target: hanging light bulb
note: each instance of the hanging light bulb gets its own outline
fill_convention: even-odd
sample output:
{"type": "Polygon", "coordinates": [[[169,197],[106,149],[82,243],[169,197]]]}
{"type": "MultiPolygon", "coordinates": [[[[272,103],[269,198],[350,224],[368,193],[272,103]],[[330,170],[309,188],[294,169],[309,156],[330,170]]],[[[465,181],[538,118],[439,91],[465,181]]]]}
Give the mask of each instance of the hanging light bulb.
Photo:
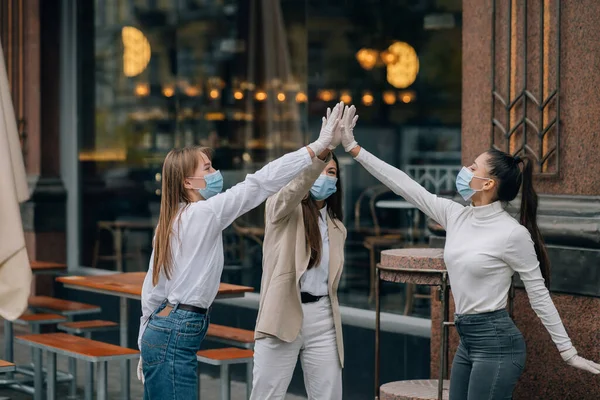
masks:
{"type": "Polygon", "coordinates": [[[307,97],[305,93],[303,92],[298,92],[296,95],[296,100],[298,103],[302,103],[307,102],[307,97]]]}
{"type": "Polygon", "coordinates": [[[219,96],[220,95],[219,90],[215,89],[211,89],[209,93],[209,97],[214,100],[215,98],[216,100],[219,96]]]}
{"type": "Polygon", "coordinates": [[[376,65],[377,61],[378,54],[377,50],[368,48],[364,48],[359,50],[356,54],[356,58],[362,68],[366,70],[370,70],[376,65]]]}
{"type": "Polygon", "coordinates": [[[350,104],[352,101],[352,97],[349,91],[343,91],[340,96],[340,101],[342,101],[346,104],[350,104]]]}
{"type": "Polygon", "coordinates": [[[368,91],[363,93],[362,100],[363,104],[367,106],[371,106],[373,104],[374,98],[370,91],[369,93],[368,91]]]}
{"type": "Polygon", "coordinates": [[[383,100],[385,104],[389,105],[393,105],[396,101],[396,96],[395,92],[391,91],[385,91],[383,94],[383,100]]]}
{"type": "Polygon", "coordinates": [[[137,83],[135,87],[134,92],[136,96],[140,97],[144,97],[149,95],[150,93],[150,88],[149,84],[145,83],[137,83]]]}
{"type": "Polygon", "coordinates": [[[238,90],[234,91],[233,95],[236,100],[242,100],[244,96],[243,92],[241,90],[238,90]]]}
{"type": "Polygon", "coordinates": [[[258,91],[257,91],[255,95],[255,99],[259,101],[263,101],[267,99],[267,93],[264,91],[260,90],[258,91]]]}
{"type": "Polygon", "coordinates": [[[171,97],[174,95],[175,91],[174,86],[172,85],[167,85],[163,87],[162,92],[165,97],[171,97]]]}
{"type": "Polygon", "coordinates": [[[285,93],[281,92],[277,94],[277,97],[278,101],[283,102],[285,101],[286,97],[285,93]]]}

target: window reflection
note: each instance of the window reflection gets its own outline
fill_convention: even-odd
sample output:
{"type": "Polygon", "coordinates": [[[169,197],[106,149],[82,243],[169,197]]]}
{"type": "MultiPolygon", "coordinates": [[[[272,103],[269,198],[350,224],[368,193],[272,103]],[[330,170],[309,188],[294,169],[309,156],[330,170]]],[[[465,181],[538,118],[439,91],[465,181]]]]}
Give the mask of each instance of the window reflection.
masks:
{"type": "MultiPolygon", "coordinates": [[[[105,260],[93,254],[114,256],[117,247],[113,232],[97,229],[102,221],[124,221],[122,259],[126,270],[146,269],[151,249],[152,228],[159,212],[162,159],[172,147],[199,144],[215,149],[214,163],[222,172],[229,187],[276,156],[298,148],[317,136],[324,110],[339,101],[356,104],[360,118],[355,133],[358,141],[383,160],[411,171],[427,171],[426,175],[448,173],[460,160],[461,0],[440,0],[427,2],[275,0],[97,0],[81,7],[91,27],[85,33],[79,53],[94,68],[83,73],[81,146],[79,156],[82,171],[81,194],[83,217],[82,264],[115,269],[114,258],[105,260]]],[[[343,304],[372,309],[371,251],[365,243],[371,236],[396,235],[398,239],[376,248],[375,259],[382,248],[407,245],[408,229],[413,227],[414,244],[427,245],[424,216],[410,215],[404,210],[383,209],[368,205],[374,195],[378,200],[395,198],[352,160],[341,157],[348,236],[345,271],[339,293],[343,304]]],[[[225,234],[227,265],[223,280],[260,287],[263,210],[259,208],[238,220],[225,234]]],[[[384,309],[402,313],[406,302],[405,287],[384,285],[384,309]]],[[[429,316],[427,299],[416,299],[413,314],[429,316]]],[[[452,188],[430,185],[429,189],[451,196],[452,188]]]]}

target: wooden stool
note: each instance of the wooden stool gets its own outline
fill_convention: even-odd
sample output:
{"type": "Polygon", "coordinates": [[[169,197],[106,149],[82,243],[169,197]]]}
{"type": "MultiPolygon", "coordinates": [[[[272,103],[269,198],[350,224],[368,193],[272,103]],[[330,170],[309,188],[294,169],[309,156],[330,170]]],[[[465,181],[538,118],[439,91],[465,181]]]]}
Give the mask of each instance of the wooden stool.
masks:
{"type": "MultiPolygon", "coordinates": [[[[72,321],[74,316],[101,312],[101,307],[94,305],[72,301],[46,296],[33,296],[28,299],[29,308],[37,311],[58,313],[67,317],[70,322],[72,321]]],[[[69,393],[70,397],[75,397],[77,388],[77,373],[76,358],[69,358],[69,372],[73,377],[69,393]]]]}
{"type": "Polygon", "coordinates": [[[225,344],[248,349],[254,349],[254,331],[220,325],[214,324],[210,324],[206,336],[207,339],[225,344]]]}
{"type": "MultiPolygon", "coordinates": [[[[140,358],[138,351],[63,333],[51,333],[49,334],[26,335],[17,337],[16,341],[40,350],[47,351],[47,400],[56,400],[56,354],[62,354],[70,358],[76,358],[91,364],[99,363],[98,374],[97,400],[108,400],[107,385],[107,361],[128,360],[140,358]]],[[[42,382],[36,381],[35,392],[42,395],[43,387],[42,382]]],[[[90,392],[86,391],[86,400],[92,400],[90,392]]]]}
{"type": "Polygon", "coordinates": [[[143,270],[143,266],[144,258],[139,247],[134,253],[123,253],[123,243],[124,235],[127,231],[136,230],[147,230],[152,234],[155,227],[151,220],[143,221],[134,221],[99,221],[97,225],[97,236],[93,251],[92,266],[95,269],[99,260],[114,261],[117,272],[124,272],[124,262],[125,258],[133,258],[137,259],[141,270],[143,270]],[[111,234],[113,241],[113,254],[103,255],[99,255],[100,239],[100,233],[104,230],[111,234]]]}
{"type": "MultiPolygon", "coordinates": [[[[240,364],[247,364],[247,397],[248,399],[251,391],[252,383],[253,355],[253,350],[234,348],[222,348],[220,349],[202,350],[197,352],[197,359],[199,363],[204,363],[220,367],[221,400],[230,400],[230,378],[229,365],[240,364]]],[[[198,368],[198,387],[200,390],[200,373],[198,368]]]]}
{"type": "MultiPolygon", "coordinates": [[[[408,381],[402,381],[392,382],[382,385],[380,389],[380,400],[434,400],[438,399],[438,380],[410,380],[408,381]]],[[[449,380],[444,380],[443,385],[443,400],[449,399],[449,380]]]]}

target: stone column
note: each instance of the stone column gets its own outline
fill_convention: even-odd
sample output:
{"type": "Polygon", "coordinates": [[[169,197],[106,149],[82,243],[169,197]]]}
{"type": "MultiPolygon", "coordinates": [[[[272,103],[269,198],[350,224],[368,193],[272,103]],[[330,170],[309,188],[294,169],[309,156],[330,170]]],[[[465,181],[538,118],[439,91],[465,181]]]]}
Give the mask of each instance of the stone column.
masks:
{"type": "MultiPolygon", "coordinates": [[[[21,207],[25,237],[30,259],[60,262],[64,262],[66,257],[65,238],[65,206],[66,194],[60,176],[59,129],[59,51],[59,7],[52,3],[35,0],[23,0],[24,22],[23,104],[23,118],[26,137],[24,144],[26,168],[32,197],[21,207]]],[[[52,277],[35,277],[35,293],[49,293],[53,282],[52,277]]]]}
{"type": "MultiPolygon", "coordinates": [[[[597,21],[600,10],[600,2],[594,0],[564,1],[549,0],[505,1],[463,0],[463,78],[462,147],[463,163],[467,164],[493,144],[514,153],[528,145],[527,155],[539,158],[535,185],[541,195],[538,221],[547,241],[552,265],[552,296],[569,334],[581,355],[598,360],[600,356],[598,351],[600,324],[600,192],[600,139],[598,132],[600,109],[598,55],[600,51],[600,32],[597,21]],[[545,135],[540,141],[537,131],[545,135]],[[505,133],[513,133],[509,139],[505,133]]],[[[570,367],[564,363],[545,329],[532,310],[521,283],[517,279],[513,318],[527,341],[527,366],[514,394],[514,399],[532,399],[597,398],[592,394],[600,393],[600,380],[570,367]]],[[[438,304],[434,301],[432,308],[433,327],[437,326],[438,304]]],[[[432,337],[432,356],[439,340],[439,331],[434,330],[432,337]]],[[[451,355],[459,342],[453,332],[451,343],[451,355]]],[[[431,360],[432,375],[437,374],[437,360],[431,360]]]]}

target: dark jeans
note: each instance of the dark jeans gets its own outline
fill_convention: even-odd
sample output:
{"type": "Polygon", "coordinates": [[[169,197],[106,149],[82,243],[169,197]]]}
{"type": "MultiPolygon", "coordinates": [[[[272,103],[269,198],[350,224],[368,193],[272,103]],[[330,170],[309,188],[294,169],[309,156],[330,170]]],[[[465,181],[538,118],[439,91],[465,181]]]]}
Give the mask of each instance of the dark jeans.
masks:
{"type": "Polygon", "coordinates": [[[470,315],[455,315],[455,325],[460,338],[460,343],[452,365],[450,387],[450,400],[510,400],[517,382],[524,369],[526,357],[526,345],[523,337],[506,310],[498,310],[493,312],[470,315]]]}
{"type": "Polygon", "coordinates": [[[198,400],[197,361],[196,354],[205,336],[209,323],[209,316],[187,311],[179,310],[176,305],[166,317],[156,315],[166,307],[166,301],[156,309],[150,318],[141,340],[141,355],[143,362],[143,371],[145,380],[144,389],[144,400],[198,400]]]}

